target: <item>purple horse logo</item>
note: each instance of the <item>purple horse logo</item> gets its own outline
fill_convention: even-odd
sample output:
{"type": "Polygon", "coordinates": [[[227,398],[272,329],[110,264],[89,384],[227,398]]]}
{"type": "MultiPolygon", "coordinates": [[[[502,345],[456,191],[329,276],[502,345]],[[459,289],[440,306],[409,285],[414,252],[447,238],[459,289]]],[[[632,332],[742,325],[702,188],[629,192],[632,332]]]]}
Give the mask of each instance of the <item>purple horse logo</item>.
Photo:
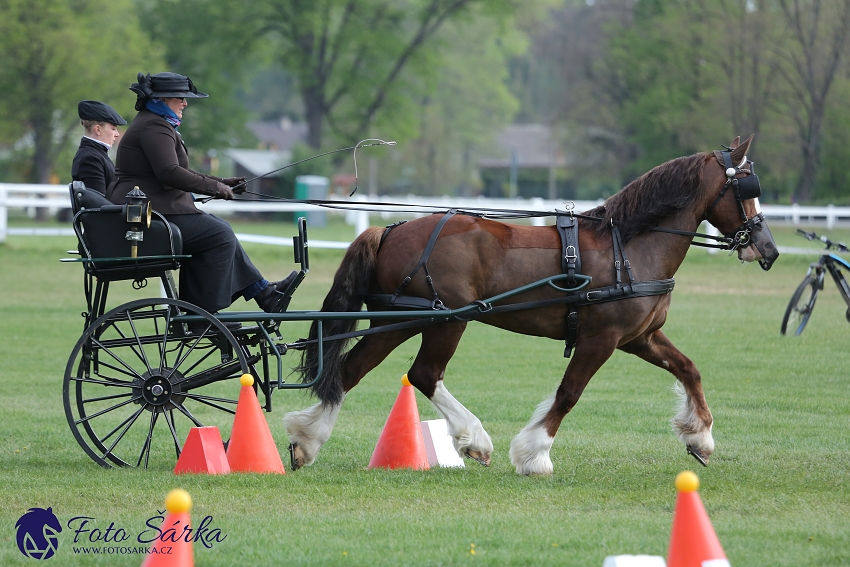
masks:
{"type": "Polygon", "coordinates": [[[16,538],[19,549],[23,555],[30,558],[40,560],[48,559],[55,554],[59,544],[58,534],[63,530],[60,523],[50,507],[46,509],[38,508],[32,508],[19,518],[16,524],[17,531],[16,538]]]}

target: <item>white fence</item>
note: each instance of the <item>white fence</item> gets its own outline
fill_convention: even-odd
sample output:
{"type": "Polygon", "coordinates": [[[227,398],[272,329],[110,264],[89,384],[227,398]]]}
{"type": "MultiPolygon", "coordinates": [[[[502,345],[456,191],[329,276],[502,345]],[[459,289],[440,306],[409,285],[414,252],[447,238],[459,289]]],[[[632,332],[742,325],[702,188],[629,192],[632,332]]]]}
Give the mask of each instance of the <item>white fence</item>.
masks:
{"type": "MultiPolygon", "coordinates": [[[[466,209],[490,209],[546,212],[566,208],[563,200],[466,198],[409,196],[403,197],[380,197],[368,199],[369,211],[354,210],[365,204],[366,197],[358,196],[351,200],[340,202],[340,210],[283,201],[277,202],[243,200],[225,201],[215,200],[198,206],[204,210],[221,215],[243,212],[290,212],[323,211],[345,215],[347,222],[355,227],[355,234],[359,234],[372,224],[382,224],[375,217],[383,219],[402,216],[413,216],[451,208],[466,209]],[[390,202],[403,207],[390,206],[390,202]]],[[[69,206],[68,185],[0,184],[0,242],[5,241],[7,235],[48,235],[73,234],[71,229],[18,228],[10,229],[8,225],[8,208],[25,209],[33,213],[38,208],[47,208],[53,213],[69,206]]],[[[792,205],[762,205],[763,212],[770,223],[822,225],[831,230],[839,223],[850,223],[850,207],[815,207],[792,205]]],[[[273,243],[292,243],[287,239],[241,235],[240,238],[273,243]]],[[[575,211],[584,211],[600,205],[601,201],[575,201],[575,211]]],[[[554,224],[552,217],[536,217],[530,220],[535,225],[554,224]]],[[[311,241],[311,247],[341,247],[341,243],[311,241]]]]}

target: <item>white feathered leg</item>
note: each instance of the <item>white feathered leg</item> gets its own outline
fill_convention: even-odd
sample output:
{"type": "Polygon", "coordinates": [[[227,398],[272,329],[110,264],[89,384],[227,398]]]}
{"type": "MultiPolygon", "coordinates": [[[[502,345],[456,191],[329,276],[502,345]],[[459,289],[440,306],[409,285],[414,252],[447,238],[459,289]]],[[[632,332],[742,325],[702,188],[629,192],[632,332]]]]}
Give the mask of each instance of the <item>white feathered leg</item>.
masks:
{"type": "Polygon", "coordinates": [[[438,380],[434,395],[430,399],[437,411],[446,419],[449,433],[452,437],[454,446],[459,455],[469,457],[485,465],[489,466],[493,445],[491,440],[478,418],[453,397],[445,387],[443,381],[438,380]]]}
{"type": "Polygon", "coordinates": [[[553,466],[550,456],[550,450],[554,440],[544,428],[543,419],[551,408],[554,401],[554,395],[539,404],[532,416],[530,421],[512,441],[509,455],[511,463],[516,467],[516,473],[524,475],[549,475],[553,473],[553,466]]]}
{"type": "Polygon", "coordinates": [[[339,413],[342,404],[336,405],[326,405],[320,402],[304,410],[287,413],[284,417],[284,423],[290,442],[290,447],[293,454],[293,469],[312,464],[315,460],[321,447],[326,443],[331,434],[339,413]]]}
{"type": "Polygon", "coordinates": [[[715,449],[715,444],[712,434],[713,418],[708,426],[697,414],[692,400],[685,389],[677,382],[673,389],[679,399],[677,413],[671,421],[672,426],[680,441],[689,448],[698,452],[706,462],[715,449]]]}

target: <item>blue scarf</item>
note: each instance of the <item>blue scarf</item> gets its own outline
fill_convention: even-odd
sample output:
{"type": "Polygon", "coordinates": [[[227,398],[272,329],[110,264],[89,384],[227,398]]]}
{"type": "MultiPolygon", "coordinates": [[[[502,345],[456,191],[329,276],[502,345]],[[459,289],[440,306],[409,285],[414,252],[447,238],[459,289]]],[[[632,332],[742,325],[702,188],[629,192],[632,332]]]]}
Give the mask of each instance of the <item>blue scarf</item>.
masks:
{"type": "Polygon", "coordinates": [[[181,121],[173,110],[169,108],[167,104],[162,99],[149,99],[146,104],[146,108],[150,111],[162,117],[176,129],[181,125],[181,121]]]}

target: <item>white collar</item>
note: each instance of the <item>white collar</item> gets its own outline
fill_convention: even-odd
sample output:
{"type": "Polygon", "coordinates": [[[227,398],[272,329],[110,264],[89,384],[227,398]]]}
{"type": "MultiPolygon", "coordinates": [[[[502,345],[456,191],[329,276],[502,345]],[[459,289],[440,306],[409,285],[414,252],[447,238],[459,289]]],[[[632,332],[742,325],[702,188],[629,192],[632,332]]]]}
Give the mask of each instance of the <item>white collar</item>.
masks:
{"type": "Polygon", "coordinates": [[[100,144],[107,148],[107,150],[111,149],[111,145],[99,140],[84,135],[83,138],[88,139],[95,142],[100,144]]]}

